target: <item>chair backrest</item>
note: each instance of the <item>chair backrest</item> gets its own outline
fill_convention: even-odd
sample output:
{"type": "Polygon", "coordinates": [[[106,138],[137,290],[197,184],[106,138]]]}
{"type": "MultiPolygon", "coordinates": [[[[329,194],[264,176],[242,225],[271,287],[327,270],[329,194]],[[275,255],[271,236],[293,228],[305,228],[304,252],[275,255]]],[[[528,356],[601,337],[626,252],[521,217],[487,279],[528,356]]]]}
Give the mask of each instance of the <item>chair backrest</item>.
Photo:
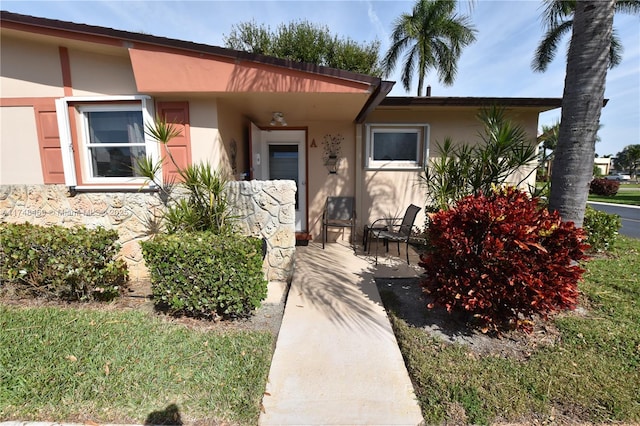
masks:
{"type": "Polygon", "coordinates": [[[325,210],[326,212],[326,219],[331,220],[350,220],[354,219],[355,215],[354,202],[354,197],[327,197],[325,210]]]}
{"type": "Polygon", "coordinates": [[[398,233],[405,236],[410,236],[416,217],[421,208],[412,204],[406,209],[406,211],[399,229],[398,233]]]}

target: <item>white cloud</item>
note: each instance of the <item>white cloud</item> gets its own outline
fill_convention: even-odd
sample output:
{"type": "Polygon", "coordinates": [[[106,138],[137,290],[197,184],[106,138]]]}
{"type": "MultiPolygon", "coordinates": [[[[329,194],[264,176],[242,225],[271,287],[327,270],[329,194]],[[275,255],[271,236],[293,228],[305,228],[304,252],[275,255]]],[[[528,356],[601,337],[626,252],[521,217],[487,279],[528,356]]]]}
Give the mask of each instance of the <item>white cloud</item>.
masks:
{"type": "Polygon", "coordinates": [[[374,29],[380,40],[389,40],[390,34],[380,20],[376,11],[373,3],[369,0],[366,1],[367,9],[367,14],[372,27],[374,29]]]}

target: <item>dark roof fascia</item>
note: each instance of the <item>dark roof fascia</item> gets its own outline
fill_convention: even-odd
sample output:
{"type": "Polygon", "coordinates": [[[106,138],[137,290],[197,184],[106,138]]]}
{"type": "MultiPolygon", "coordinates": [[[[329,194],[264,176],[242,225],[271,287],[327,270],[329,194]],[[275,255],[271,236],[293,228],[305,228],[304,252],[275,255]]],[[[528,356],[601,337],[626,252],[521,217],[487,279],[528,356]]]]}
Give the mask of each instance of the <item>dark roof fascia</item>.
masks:
{"type": "MultiPolygon", "coordinates": [[[[468,106],[478,107],[496,105],[500,106],[523,107],[533,107],[553,109],[562,107],[562,98],[539,98],[483,97],[386,97],[380,104],[380,106],[396,106],[400,107],[413,106],[459,106],[463,107],[468,106]]],[[[608,104],[609,99],[603,99],[603,108],[608,104]]]]}
{"type": "Polygon", "coordinates": [[[498,97],[386,97],[380,104],[380,106],[396,106],[400,107],[413,106],[446,106],[475,107],[497,105],[499,106],[524,107],[560,108],[562,104],[562,98],[520,98],[498,97]]]}
{"type": "Polygon", "coordinates": [[[387,95],[392,89],[396,82],[390,81],[381,81],[380,85],[376,88],[375,92],[371,95],[356,118],[355,121],[358,125],[364,122],[369,114],[382,102],[383,102],[387,95]]]}
{"type": "Polygon", "coordinates": [[[0,27],[3,21],[50,29],[110,38],[132,42],[136,42],[223,57],[236,61],[246,61],[269,65],[299,71],[372,85],[379,86],[382,79],[373,76],[309,63],[304,63],[258,54],[187,41],[138,33],[91,25],[83,24],[19,14],[7,11],[0,10],[0,27]]]}

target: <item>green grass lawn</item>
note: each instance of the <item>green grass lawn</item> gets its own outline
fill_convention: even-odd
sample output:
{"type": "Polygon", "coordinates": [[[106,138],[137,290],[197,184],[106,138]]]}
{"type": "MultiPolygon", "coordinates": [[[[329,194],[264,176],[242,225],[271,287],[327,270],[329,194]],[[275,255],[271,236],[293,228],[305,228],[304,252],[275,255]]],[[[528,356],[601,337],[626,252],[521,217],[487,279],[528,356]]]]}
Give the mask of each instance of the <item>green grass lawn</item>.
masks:
{"type": "Polygon", "coordinates": [[[577,314],[561,315],[554,322],[560,334],[559,342],[551,346],[530,347],[530,357],[525,360],[492,356],[478,356],[465,346],[446,344],[430,336],[422,330],[408,325],[402,320],[392,314],[392,322],[427,424],[440,424],[451,419],[452,413],[463,413],[468,423],[485,424],[496,421],[516,422],[537,420],[544,423],[554,416],[570,422],[640,422],[640,305],[640,240],[619,237],[610,257],[591,260],[586,265],[588,271],[580,288],[588,303],[588,313],[584,315],[577,314]]]}
{"type": "Polygon", "coordinates": [[[171,413],[176,410],[184,423],[197,421],[201,424],[227,423],[236,424],[256,424],[272,353],[273,337],[269,332],[221,331],[200,331],[169,323],[139,311],[109,311],[63,308],[19,308],[0,305],[0,420],[18,419],[22,420],[85,421],[124,423],[144,423],[155,412],[171,413]]]}
{"type": "MultiPolygon", "coordinates": [[[[628,189],[626,190],[619,190],[615,196],[609,197],[590,195],[588,196],[589,201],[596,201],[600,202],[621,204],[632,205],[640,206],[640,189],[628,189]]],[[[625,184],[625,188],[627,187],[625,184]]]]}

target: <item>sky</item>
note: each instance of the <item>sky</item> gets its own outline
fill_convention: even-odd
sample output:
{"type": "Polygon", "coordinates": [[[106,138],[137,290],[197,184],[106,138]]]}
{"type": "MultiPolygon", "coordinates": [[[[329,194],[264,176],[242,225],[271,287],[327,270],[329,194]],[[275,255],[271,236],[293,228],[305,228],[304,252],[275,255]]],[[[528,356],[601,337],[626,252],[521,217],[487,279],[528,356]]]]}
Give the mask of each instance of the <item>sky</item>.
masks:
{"type": "MultiPolygon", "coordinates": [[[[275,1],[271,0],[255,1],[58,1],[0,0],[0,9],[22,14],[88,24],[220,46],[224,46],[225,35],[229,35],[234,24],[250,21],[276,28],[280,24],[303,19],[328,27],[333,34],[360,42],[381,41],[381,56],[388,48],[394,20],[403,13],[410,12],[414,3],[405,1],[344,0],[340,1],[275,1]]],[[[544,32],[540,17],[542,11],[541,0],[476,0],[475,4],[460,2],[458,13],[469,17],[478,32],[476,42],[465,49],[458,63],[458,72],[453,86],[443,86],[432,71],[424,83],[432,86],[432,96],[562,97],[569,35],[561,44],[555,59],[544,73],[533,72],[530,65],[537,45],[544,32]]],[[[596,153],[601,156],[615,154],[628,145],[640,143],[640,17],[618,14],[613,21],[624,48],[622,63],[608,72],[605,95],[610,100],[601,115],[600,142],[596,144],[596,153]]],[[[400,81],[400,67],[386,79],[397,81],[390,96],[415,96],[417,88],[416,78],[409,93],[404,90],[400,81]]],[[[551,125],[560,119],[560,109],[541,114],[540,125],[551,125]]]]}

